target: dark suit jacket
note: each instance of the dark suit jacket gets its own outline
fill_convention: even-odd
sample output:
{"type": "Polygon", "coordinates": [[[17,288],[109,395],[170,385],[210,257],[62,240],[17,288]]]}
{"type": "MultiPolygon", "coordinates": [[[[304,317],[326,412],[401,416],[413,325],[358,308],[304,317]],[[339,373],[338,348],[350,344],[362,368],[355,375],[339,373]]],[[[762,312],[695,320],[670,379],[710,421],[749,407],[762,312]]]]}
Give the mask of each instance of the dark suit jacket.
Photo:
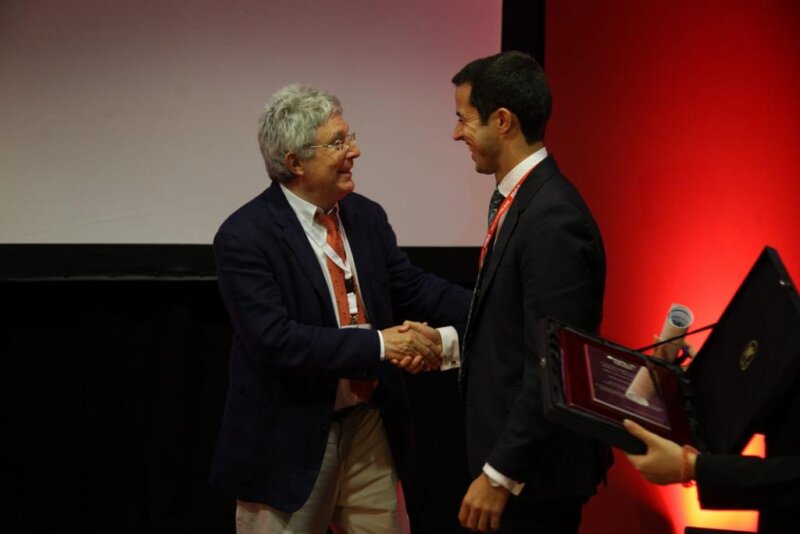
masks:
{"type": "Polygon", "coordinates": [[[606,467],[608,450],[593,441],[544,420],[537,346],[537,321],[546,316],[587,331],[596,331],[601,320],[605,275],[605,261],[602,240],[592,215],[576,190],[559,171],[552,157],[548,157],[532,171],[511,205],[483,269],[479,298],[474,305],[463,348],[462,381],[466,404],[467,453],[472,474],[477,476],[485,462],[507,476],[527,484],[519,498],[536,500],[590,496],[606,467]]]}
{"type": "Polygon", "coordinates": [[[733,455],[702,454],[697,458],[696,473],[698,496],[702,507],[713,509],[760,509],[759,530],[761,534],[797,532],[798,514],[800,507],[800,379],[798,379],[758,429],[765,434],[766,459],[733,455]]]}
{"type": "MultiPolygon", "coordinates": [[[[377,378],[380,383],[372,398],[380,409],[399,475],[405,482],[411,469],[412,434],[402,371],[379,359],[379,336],[375,330],[339,329],[322,270],[302,227],[277,182],[230,216],[221,226],[214,241],[220,291],[235,330],[230,360],[230,383],[222,425],[209,482],[237,499],[264,503],[283,511],[293,512],[303,506],[317,478],[332,417],[339,378],[377,378]]],[[[415,268],[398,246],[384,210],[377,204],[355,193],[339,201],[341,219],[354,257],[361,291],[370,324],[377,330],[392,326],[403,319],[426,320],[433,326],[453,325],[463,331],[470,292],[415,268]]]]}

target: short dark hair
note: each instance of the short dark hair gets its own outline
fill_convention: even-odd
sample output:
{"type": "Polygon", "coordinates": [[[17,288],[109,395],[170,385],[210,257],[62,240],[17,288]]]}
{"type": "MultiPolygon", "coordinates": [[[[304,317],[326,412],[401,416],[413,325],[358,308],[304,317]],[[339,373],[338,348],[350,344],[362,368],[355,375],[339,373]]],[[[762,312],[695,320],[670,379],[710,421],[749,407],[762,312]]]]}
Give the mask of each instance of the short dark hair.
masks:
{"type": "Polygon", "coordinates": [[[457,86],[465,84],[471,84],[470,104],[476,108],[484,125],[493,111],[499,108],[506,108],[517,116],[525,139],[529,143],[543,140],[547,123],[552,109],[551,95],[543,70],[536,60],[527,54],[516,51],[507,51],[495,55],[477,59],[467,64],[451,80],[457,86]]]}

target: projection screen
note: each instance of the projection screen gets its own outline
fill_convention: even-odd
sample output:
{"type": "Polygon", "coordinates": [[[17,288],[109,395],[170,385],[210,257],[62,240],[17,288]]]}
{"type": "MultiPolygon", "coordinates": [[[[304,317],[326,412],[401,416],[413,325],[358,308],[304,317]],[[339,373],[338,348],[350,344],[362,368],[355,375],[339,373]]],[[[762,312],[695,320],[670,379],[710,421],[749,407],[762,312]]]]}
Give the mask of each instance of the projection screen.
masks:
{"type": "Polygon", "coordinates": [[[357,190],[385,206],[402,246],[479,246],[485,231],[485,207],[493,186],[493,178],[476,174],[465,146],[450,139],[455,121],[451,76],[469,60],[500,51],[501,1],[469,0],[384,2],[365,0],[312,1],[262,0],[6,0],[0,3],[0,243],[210,243],[219,224],[228,214],[269,185],[256,141],[257,116],[273,92],[292,81],[317,85],[338,95],[363,153],[353,169],[357,190]]]}

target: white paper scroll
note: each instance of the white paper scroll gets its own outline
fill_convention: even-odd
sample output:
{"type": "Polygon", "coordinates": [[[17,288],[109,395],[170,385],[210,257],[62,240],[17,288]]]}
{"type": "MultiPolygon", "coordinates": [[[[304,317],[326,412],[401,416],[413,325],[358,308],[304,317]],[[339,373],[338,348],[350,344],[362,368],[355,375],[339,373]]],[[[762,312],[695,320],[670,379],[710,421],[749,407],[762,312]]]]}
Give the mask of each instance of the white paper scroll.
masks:
{"type": "MultiPolygon", "coordinates": [[[[687,332],[694,319],[692,312],[688,307],[680,304],[672,304],[669,310],[660,335],[658,337],[659,341],[683,335],[687,332]]],[[[643,406],[649,406],[649,398],[653,395],[655,388],[647,368],[642,366],[638,371],[625,394],[628,399],[643,406]]],[[[678,352],[682,346],[685,338],[681,337],[656,348],[652,357],[663,359],[671,363],[675,360],[678,352]]]]}

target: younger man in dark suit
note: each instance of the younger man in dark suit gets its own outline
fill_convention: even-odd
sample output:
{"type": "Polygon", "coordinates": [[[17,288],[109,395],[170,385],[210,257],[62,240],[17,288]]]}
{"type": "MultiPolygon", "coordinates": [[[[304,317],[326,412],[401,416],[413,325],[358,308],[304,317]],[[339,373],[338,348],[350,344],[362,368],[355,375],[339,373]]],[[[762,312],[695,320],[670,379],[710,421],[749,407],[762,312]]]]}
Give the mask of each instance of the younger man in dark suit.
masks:
{"type": "Polygon", "coordinates": [[[605,275],[604,248],[598,227],[579,193],[561,173],[542,143],[552,103],[544,74],[533,58],[518,52],[508,52],[470,62],[454,77],[457,124],[453,133],[454,140],[466,142],[478,173],[494,175],[497,186],[490,205],[489,230],[482,252],[482,263],[462,351],[461,382],[466,404],[467,455],[473,480],[462,502],[458,520],[470,530],[498,530],[502,532],[577,533],[582,506],[593,493],[607,466],[609,452],[604,446],[544,420],[537,349],[537,321],[547,316],[588,331],[597,331],[601,320],[605,275]]]}
{"type": "Polygon", "coordinates": [[[211,483],[237,499],[237,533],[262,534],[287,531],[323,534],[330,524],[339,532],[397,533],[407,531],[407,518],[400,504],[398,479],[406,480],[411,469],[411,431],[402,370],[389,363],[413,370],[436,366],[458,346],[454,327],[440,329],[441,336],[391,326],[403,318],[463,328],[470,292],[415,268],[400,249],[382,207],[353,192],[352,168],[360,151],[336,97],[315,89],[294,85],[277,92],[261,117],[258,140],[273,185],[231,215],[222,225],[214,240],[220,290],[234,327],[227,402],[211,474],[211,483]]]}

